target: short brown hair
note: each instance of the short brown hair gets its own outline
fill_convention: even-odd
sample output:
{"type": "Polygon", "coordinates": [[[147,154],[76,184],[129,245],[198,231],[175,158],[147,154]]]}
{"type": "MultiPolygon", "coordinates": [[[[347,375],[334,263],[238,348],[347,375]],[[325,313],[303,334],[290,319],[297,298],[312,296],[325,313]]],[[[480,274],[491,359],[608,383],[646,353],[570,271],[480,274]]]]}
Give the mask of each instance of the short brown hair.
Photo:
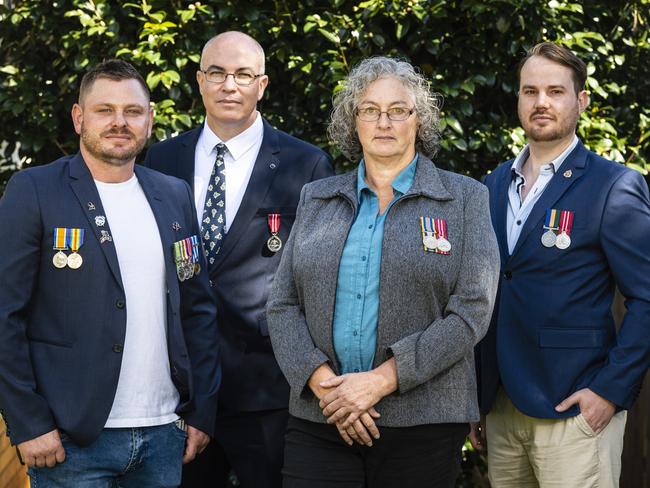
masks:
{"type": "Polygon", "coordinates": [[[553,42],[542,42],[529,49],[524,57],[519,63],[517,73],[518,81],[520,78],[520,74],[524,64],[533,56],[540,56],[571,69],[575,90],[577,94],[584,89],[587,76],[587,65],[569,49],[553,42]]]}
{"type": "Polygon", "coordinates": [[[79,96],[80,103],[86,92],[90,90],[95,81],[102,78],[117,81],[133,79],[137,80],[142,87],[147,97],[150,98],[150,91],[146,83],[140,74],[132,65],[125,61],[118,59],[112,59],[104,61],[84,74],[80,85],[79,96]]]}

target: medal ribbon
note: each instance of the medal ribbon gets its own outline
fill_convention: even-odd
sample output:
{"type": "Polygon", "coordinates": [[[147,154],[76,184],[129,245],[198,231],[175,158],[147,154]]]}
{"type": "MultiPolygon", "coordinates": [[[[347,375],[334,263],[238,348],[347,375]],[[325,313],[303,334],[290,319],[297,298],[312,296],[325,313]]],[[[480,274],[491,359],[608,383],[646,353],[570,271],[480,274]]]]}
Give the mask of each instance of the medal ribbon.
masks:
{"type": "Polygon", "coordinates": [[[64,228],[54,228],[53,243],[53,248],[56,250],[64,250],[68,249],[68,245],[69,239],[68,235],[70,229],[64,228]]]}
{"type": "Polygon", "coordinates": [[[273,214],[268,214],[268,224],[270,232],[274,235],[278,233],[280,226],[280,214],[276,213],[271,213],[273,214]]]}
{"type": "Polygon", "coordinates": [[[175,261],[178,262],[182,261],[181,244],[180,240],[176,242],[174,242],[174,253],[175,261]]]}
{"type": "Polygon", "coordinates": [[[566,235],[570,236],[571,229],[574,215],[574,212],[566,210],[561,211],[560,222],[559,226],[561,233],[566,233],[566,235]]]}
{"type": "Polygon", "coordinates": [[[85,229],[74,228],[65,230],[69,231],[68,236],[69,246],[73,253],[78,251],[83,244],[84,240],[85,229]]]}
{"type": "MultiPolygon", "coordinates": [[[[442,219],[435,219],[434,223],[435,227],[436,237],[439,241],[442,239],[447,240],[447,233],[446,220],[442,219]]],[[[442,251],[439,247],[434,251],[439,254],[444,254],[446,255],[450,253],[447,251],[442,251]]]]}
{"type": "Polygon", "coordinates": [[[547,209],[545,225],[544,229],[557,230],[559,226],[560,214],[556,209],[547,209]]]}
{"type": "Polygon", "coordinates": [[[435,219],[434,223],[435,227],[436,238],[440,239],[441,238],[447,239],[446,222],[444,219],[435,219]]]}
{"type": "Polygon", "coordinates": [[[194,235],[187,239],[189,248],[191,249],[190,254],[193,263],[194,263],[198,262],[199,258],[198,243],[198,236],[194,235]]]}

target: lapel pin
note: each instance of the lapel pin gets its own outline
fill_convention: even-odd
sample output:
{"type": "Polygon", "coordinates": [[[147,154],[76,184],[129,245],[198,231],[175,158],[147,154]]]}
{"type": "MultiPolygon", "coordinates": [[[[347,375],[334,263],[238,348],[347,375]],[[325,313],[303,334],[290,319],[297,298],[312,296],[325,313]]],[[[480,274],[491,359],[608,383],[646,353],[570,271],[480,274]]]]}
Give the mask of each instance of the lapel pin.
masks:
{"type": "Polygon", "coordinates": [[[175,231],[179,231],[181,228],[180,224],[176,221],[172,223],[172,229],[175,231]]]}
{"type": "Polygon", "coordinates": [[[103,227],[105,224],[106,220],[105,216],[101,215],[97,215],[96,217],[95,215],[95,224],[99,227],[103,227]]]}
{"type": "Polygon", "coordinates": [[[565,171],[563,174],[564,177],[567,178],[571,178],[572,176],[572,170],[568,169],[570,170],[565,171]]]}
{"type": "Polygon", "coordinates": [[[105,242],[111,242],[112,240],[112,238],[108,232],[109,231],[103,230],[101,231],[100,244],[102,244],[105,242]]]}
{"type": "Polygon", "coordinates": [[[88,211],[94,211],[96,209],[95,205],[91,202],[89,202],[87,203],[88,211]]]}

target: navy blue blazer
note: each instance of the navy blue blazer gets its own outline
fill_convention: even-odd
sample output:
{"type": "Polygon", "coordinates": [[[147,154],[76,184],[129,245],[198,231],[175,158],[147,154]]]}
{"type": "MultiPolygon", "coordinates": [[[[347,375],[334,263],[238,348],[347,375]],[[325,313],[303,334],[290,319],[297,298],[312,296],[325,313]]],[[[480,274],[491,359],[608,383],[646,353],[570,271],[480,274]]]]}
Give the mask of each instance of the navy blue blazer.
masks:
{"type": "MultiPolygon", "coordinates": [[[[95,224],[95,217],[105,215],[94,181],[81,155],[60,158],[51,164],[24,170],[13,175],[0,202],[0,277],[0,407],[9,427],[11,440],[15,445],[58,428],[64,430],[78,445],[88,445],[101,433],[109,414],[117,386],[125,337],[128,309],[113,241],[100,242],[102,230],[110,233],[110,221],[100,227],[95,224]],[[85,240],[79,252],[85,262],[78,270],[53,266],[53,231],[55,227],[85,228],[85,240]]],[[[206,272],[181,283],[177,277],[173,254],[173,243],[199,232],[190,191],[185,182],[136,166],[135,171],[157,221],[165,257],[167,296],[167,336],[170,368],[173,381],[181,396],[177,411],[188,423],[207,433],[212,433],[220,377],[215,306],[206,272]]]]}
{"type": "Polygon", "coordinates": [[[639,173],[598,156],[579,143],[552,178],[524,225],[512,255],[508,254],[506,220],[512,161],[506,161],[484,179],[489,190],[492,220],[499,244],[501,257],[501,276],[496,305],[488,335],[478,346],[477,361],[480,406],[483,414],[490,411],[500,382],[516,407],[527,415],[540,418],[558,418],[576,415],[579,411],[577,406],[560,415],[553,407],[578,389],[588,388],[622,408],[629,409],[637,397],[650,362],[650,203],[647,184],[639,173]],[[543,247],[541,241],[547,208],[574,211],[570,248],[564,250],[543,247]],[[627,312],[617,334],[611,307],[617,285],[624,297],[627,312]]]}
{"type": "MultiPolygon", "coordinates": [[[[223,379],[219,395],[219,412],[259,411],[288,407],[289,387],[274,357],[267,325],[265,309],[271,284],[283,251],[272,253],[267,247],[267,241],[270,236],[267,219],[269,213],[279,213],[281,217],[279,236],[285,244],[294,221],[301,190],[305,183],[335,174],[331,160],[324,151],[274,128],[264,120],[263,141],[241,204],[211,271],[210,276],[217,302],[223,373],[223,379]]],[[[152,145],[147,154],[144,164],[152,168],[185,179],[193,189],[195,148],[201,132],[202,126],[171,139],[152,145]]]]}

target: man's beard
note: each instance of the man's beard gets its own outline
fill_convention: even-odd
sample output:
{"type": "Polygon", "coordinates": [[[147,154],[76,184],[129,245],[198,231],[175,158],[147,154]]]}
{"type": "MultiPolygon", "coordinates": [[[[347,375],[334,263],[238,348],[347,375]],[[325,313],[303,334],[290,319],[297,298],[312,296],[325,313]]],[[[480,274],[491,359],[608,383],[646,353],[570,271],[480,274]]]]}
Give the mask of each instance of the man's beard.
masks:
{"type": "Polygon", "coordinates": [[[98,135],[91,134],[86,130],[82,123],[80,136],[85,149],[94,157],[104,162],[113,166],[123,166],[128,164],[134,160],[137,155],[141,152],[146,143],[146,139],[138,140],[136,136],[129,130],[125,128],[120,129],[114,128],[103,132],[98,135]],[[126,148],[106,148],[102,147],[102,138],[112,134],[128,134],[135,143],[132,149],[126,148]]]}
{"type": "Polygon", "coordinates": [[[547,127],[535,128],[530,118],[536,115],[546,113],[546,111],[536,111],[528,117],[526,123],[522,122],[522,126],[529,141],[538,142],[549,142],[561,140],[575,133],[579,116],[579,112],[576,105],[576,111],[573,116],[569,115],[564,120],[560,120],[556,116],[553,122],[555,126],[551,131],[547,127]]]}

